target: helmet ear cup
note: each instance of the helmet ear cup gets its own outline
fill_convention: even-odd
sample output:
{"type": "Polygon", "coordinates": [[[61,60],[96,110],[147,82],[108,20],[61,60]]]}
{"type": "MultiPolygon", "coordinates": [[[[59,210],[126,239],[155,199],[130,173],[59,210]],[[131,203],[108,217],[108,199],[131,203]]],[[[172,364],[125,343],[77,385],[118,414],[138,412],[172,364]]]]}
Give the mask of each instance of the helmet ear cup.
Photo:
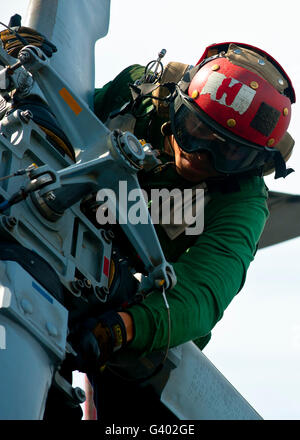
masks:
{"type": "MultiPolygon", "coordinates": [[[[276,147],[280,152],[285,162],[287,162],[291,156],[294,148],[295,142],[291,135],[290,135],[287,131],[281,140],[280,140],[276,146],[276,147]]],[[[263,170],[263,175],[266,176],[272,174],[275,170],[275,165],[273,160],[270,160],[272,161],[267,162],[263,170]]]]}

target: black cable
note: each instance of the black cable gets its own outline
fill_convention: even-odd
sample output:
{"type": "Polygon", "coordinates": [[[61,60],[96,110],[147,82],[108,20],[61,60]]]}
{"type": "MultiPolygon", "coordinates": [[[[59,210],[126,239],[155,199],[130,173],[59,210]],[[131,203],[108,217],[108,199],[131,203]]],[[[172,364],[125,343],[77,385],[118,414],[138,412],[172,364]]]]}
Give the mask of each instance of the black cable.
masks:
{"type": "Polygon", "coordinates": [[[29,45],[29,44],[25,38],[18,34],[18,32],[13,29],[9,26],[6,25],[2,22],[0,22],[0,24],[9,30],[10,30],[10,32],[14,34],[24,46],[29,45]]]}

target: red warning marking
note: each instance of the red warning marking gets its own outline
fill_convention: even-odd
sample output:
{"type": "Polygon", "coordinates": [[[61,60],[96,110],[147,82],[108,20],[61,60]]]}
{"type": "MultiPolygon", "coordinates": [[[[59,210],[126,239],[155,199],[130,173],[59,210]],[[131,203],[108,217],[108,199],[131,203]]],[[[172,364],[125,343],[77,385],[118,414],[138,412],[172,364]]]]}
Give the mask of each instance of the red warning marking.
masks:
{"type": "Polygon", "coordinates": [[[104,257],[103,268],[103,272],[106,277],[110,276],[109,275],[110,260],[105,256],[104,257]]]}

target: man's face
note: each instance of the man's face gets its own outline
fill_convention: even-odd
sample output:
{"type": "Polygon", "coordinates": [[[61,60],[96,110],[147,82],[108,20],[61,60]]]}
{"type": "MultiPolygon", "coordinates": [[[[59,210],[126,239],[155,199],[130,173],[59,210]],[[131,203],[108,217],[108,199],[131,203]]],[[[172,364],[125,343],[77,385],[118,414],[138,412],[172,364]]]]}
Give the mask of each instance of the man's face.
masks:
{"type": "Polygon", "coordinates": [[[173,142],[173,147],[175,154],[175,161],[176,169],[179,175],[189,181],[194,182],[199,182],[204,180],[210,177],[215,177],[221,174],[214,169],[209,153],[205,152],[197,153],[187,153],[182,150],[178,145],[175,138],[173,142]]]}
{"type": "MultiPolygon", "coordinates": [[[[180,176],[192,182],[198,182],[204,180],[209,177],[214,177],[220,175],[214,168],[211,158],[209,153],[204,151],[192,153],[187,153],[181,149],[173,136],[171,136],[170,142],[171,142],[175,155],[176,170],[180,176]]],[[[185,121],[187,130],[194,138],[203,139],[214,140],[215,136],[208,127],[191,113],[189,118],[185,121]]]]}
{"type": "MultiPolygon", "coordinates": [[[[230,162],[232,166],[239,164],[245,153],[240,147],[231,142],[230,143],[212,131],[207,125],[197,118],[195,114],[191,113],[184,119],[184,127],[180,127],[183,131],[181,138],[188,142],[190,141],[197,145],[199,139],[199,145],[201,145],[201,140],[214,141],[217,146],[217,153],[222,161],[230,162]],[[189,137],[185,138],[184,133],[188,133],[189,137]]],[[[183,150],[177,142],[173,135],[171,141],[171,142],[175,155],[175,160],[177,172],[186,179],[193,182],[198,182],[206,179],[210,177],[214,177],[223,175],[215,169],[211,154],[213,154],[203,150],[196,152],[188,153],[183,150]]],[[[180,135],[180,130],[176,133],[180,135]]]]}

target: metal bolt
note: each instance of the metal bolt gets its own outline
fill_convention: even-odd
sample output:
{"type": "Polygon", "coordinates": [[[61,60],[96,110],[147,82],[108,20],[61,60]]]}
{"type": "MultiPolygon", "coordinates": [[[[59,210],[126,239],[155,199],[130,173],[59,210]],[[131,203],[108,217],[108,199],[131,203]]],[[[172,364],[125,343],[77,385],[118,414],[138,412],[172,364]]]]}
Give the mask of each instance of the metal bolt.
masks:
{"type": "Polygon", "coordinates": [[[8,229],[12,229],[16,226],[17,222],[17,219],[15,217],[11,216],[3,216],[2,218],[2,222],[4,226],[8,229]]]}
{"type": "Polygon", "coordinates": [[[89,289],[92,287],[92,283],[91,280],[90,280],[86,278],[85,277],[83,281],[84,287],[85,287],[89,289]]]}
{"type": "Polygon", "coordinates": [[[82,280],[77,279],[75,280],[70,282],[70,285],[72,292],[74,295],[79,297],[81,294],[81,290],[84,288],[84,284],[82,280]]]}
{"type": "Polygon", "coordinates": [[[18,58],[21,63],[23,64],[29,61],[32,57],[30,53],[23,51],[18,54],[18,58]]]}
{"type": "Polygon", "coordinates": [[[106,302],[109,292],[108,288],[103,286],[96,286],[95,289],[95,293],[97,298],[102,302],[106,302]]]}
{"type": "Polygon", "coordinates": [[[33,307],[32,305],[27,299],[23,298],[20,303],[22,310],[23,308],[24,313],[31,314],[33,313],[33,307]]]}
{"type": "MultiPolygon", "coordinates": [[[[212,71],[216,71],[220,69],[220,65],[218,64],[214,64],[211,68],[212,71]]],[[[198,93],[199,95],[199,92],[198,93]]]]}
{"type": "Polygon", "coordinates": [[[275,143],[275,139],[274,138],[270,138],[267,142],[267,146],[269,146],[269,147],[273,145],[275,143]]]}
{"type": "Polygon", "coordinates": [[[113,231],[112,230],[108,230],[107,233],[111,240],[113,240],[115,237],[115,235],[113,231]]]}
{"type": "Polygon", "coordinates": [[[231,118],[232,119],[228,119],[227,122],[228,127],[231,127],[232,128],[236,126],[236,120],[231,118]]]}
{"type": "Polygon", "coordinates": [[[113,240],[115,236],[114,237],[114,233],[110,230],[106,231],[107,230],[101,230],[101,233],[104,240],[109,244],[111,243],[111,240],[113,240]]]}
{"type": "Polygon", "coordinates": [[[77,279],[72,282],[74,287],[76,286],[77,289],[81,290],[84,286],[84,284],[82,280],[78,279],[77,279]]]}
{"type": "Polygon", "coordinates": [[[46,195],[46,199],[49,201],[54,201],[56,198],[55,193],[54,195],[53,191],[49,191],[46,195]]]}
{"type": "Polygon", "coordinates": [[[29,122],[33,117],[33,115],[31,111],[29,110],[23,110],[25,111],[21,111],[19,117],[20,115],[20,118],[23,122],[28,123],[29,123],[29,122]]]}
{"type": "Polygon", "coordinates": [[[49,335],[53,337],[56,337],[58,335],[58,331],[56,327],[55,327],[53,323],[49,322],[46,322],[46,328],[48,332],[49,335]]]}
{"type": "Polygon", "coordinates": [[[155,279],[155,285],[157,288],[161,288],[165,283],[165,280],[161,279],[157,279],[156,281],[155,279]]]}
{"type": "Polygon", "coordinates": [[[255,90],[256,89],[260,86],[259,85],[256,81],[251,81],[250,83],[250,87],[255,90]]]}
{"type": "Polygon", "coordinates": [[[78,403],[82,403],[86,400],[86,396],[84,391],[80,388],[78,387],[72,389],[72,393],[74,397],[78,402],[78,403]]]}

